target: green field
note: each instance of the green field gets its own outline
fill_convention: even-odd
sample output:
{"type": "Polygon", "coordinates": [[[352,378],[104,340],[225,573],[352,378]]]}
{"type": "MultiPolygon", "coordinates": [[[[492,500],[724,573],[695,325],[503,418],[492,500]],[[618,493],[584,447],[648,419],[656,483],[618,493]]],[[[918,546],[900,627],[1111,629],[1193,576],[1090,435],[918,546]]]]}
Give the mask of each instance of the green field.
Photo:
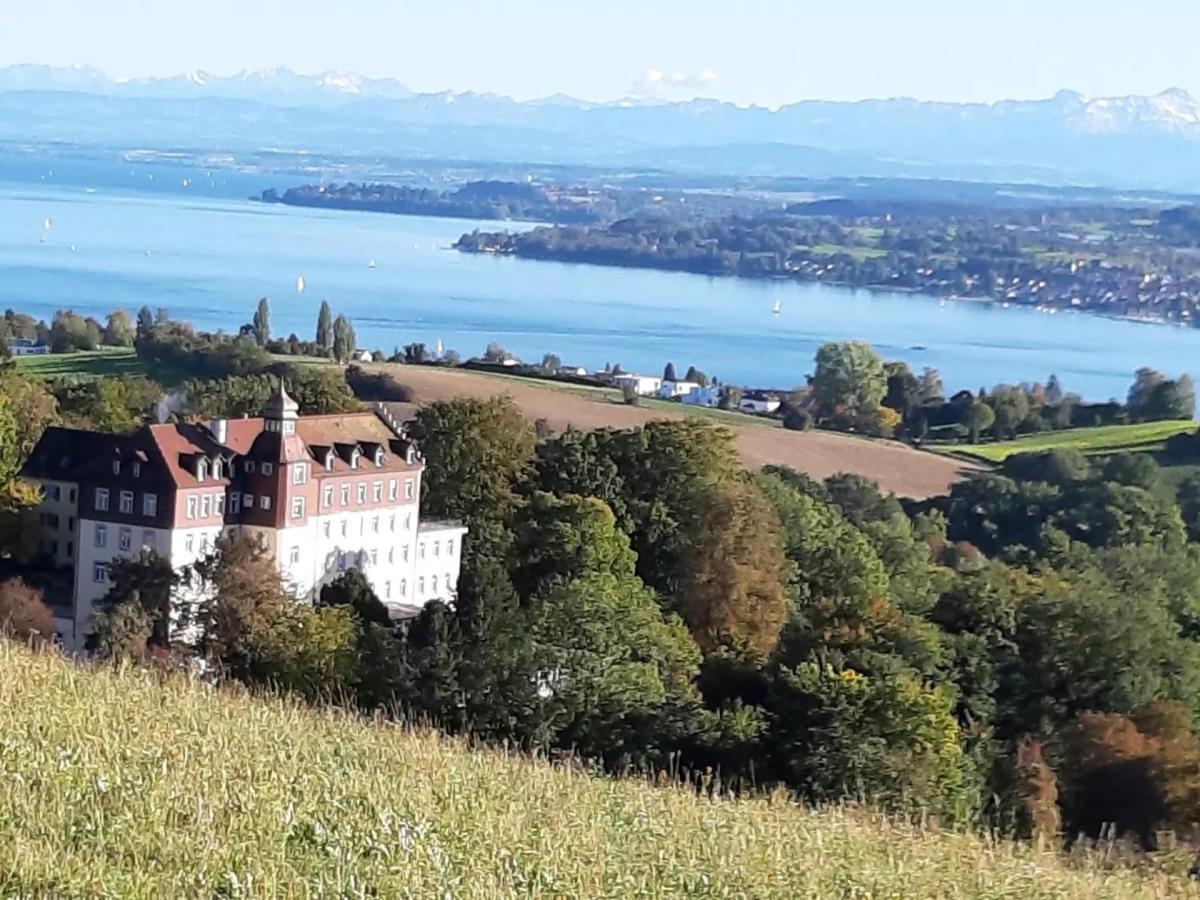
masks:
{"type": "Polygon", "coordinates": [[[94,377],[128,374],[144,374],[143,366],[132,349],[110,348],[93,351],[16,357],[15,363],[19,371],[43,378],[53,378],[67,376],[94,377]]]}
{"type": "Polygon", "coordinates": [[[1101,454],[1125,451],[1159,451],[1166,439],[1177,434],[1196,430],[1200,425],[1192,420],[1172,421],[1080,428],[1027,436],[1009,441],[971,445],[937,446],[930,449],[974,458],[988,462],[1001,462],[1013,454],[1063,448],[1075,449],[1088,454],[1101,454]]]}
{"type": "MultiPolygon", "coordinates": [[[[582,766],[560,767],[520,756],[475,748],[425,732],[307,711],[298,705],[130,670],[91,669],[0,643],[0,897],[113,897],[155,900],[178,897],[663,898],[1108,898],[1197,897],[1196,886],[1149,865],[1137,870],[1083,851],[1067,858],[1022,844],[893,822],[860,808],[806,809],[778,796],[736,800],[638,781],[592,777],[582,766]]],[[[1186,869],[1189,859],[1159,859],[1160,865],[1186,869]]]]}

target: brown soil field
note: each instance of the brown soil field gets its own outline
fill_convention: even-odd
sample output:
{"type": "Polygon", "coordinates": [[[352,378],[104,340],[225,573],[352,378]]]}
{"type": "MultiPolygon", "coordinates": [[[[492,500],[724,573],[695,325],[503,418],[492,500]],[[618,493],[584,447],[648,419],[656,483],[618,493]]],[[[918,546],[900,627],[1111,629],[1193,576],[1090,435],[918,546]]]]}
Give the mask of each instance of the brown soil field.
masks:
{"type": "MultiPolygon", "coordinates": [[[[722,421],[735,435],[742,459],[747,468],[773,464],[788,465],[819,480],[844,471],[859,474],[877,481],[883,490],[918,499],[945,493],[952,484],[973,468],[966,463],[931,453],[919,451],[899,443],[821,431],[799,432],[758,424],[735,425],[722,421]]],[[[430,367],[389,365],[369,368],[385,369],[414,393],[414,404],[390,404],[398,416],[409,416],[414,406],[461,396],[484,397],[508,394],[531,420],[542,419],[557,433],[571,426],[582,430],[603,427],[633,428],[655,420],[683,417],[687,413],[666,409],[628,406],[597,390],[595,398],[558,387],[545,387],[533,381],[475,372],[430,367]]]]}

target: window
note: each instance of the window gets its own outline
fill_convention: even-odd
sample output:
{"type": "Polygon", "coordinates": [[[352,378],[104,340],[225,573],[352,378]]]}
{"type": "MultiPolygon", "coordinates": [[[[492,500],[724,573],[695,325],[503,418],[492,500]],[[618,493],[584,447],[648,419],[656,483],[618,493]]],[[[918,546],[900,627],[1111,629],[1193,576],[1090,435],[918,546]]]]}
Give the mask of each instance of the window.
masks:
{"type": "Polygon", "coordinates": [[[339,571],[344,571],[347,566],[347,554],[344,552],[340,552],[338,555],[338,562],[337,564],[339,571]]]}
{"type": "Polygon", "coordinates": [[[407,583],[406,579],[401,579],[400,584],[400,596],[404,598],[407,594],[407,583]]]}
{"type": "Polygon", "coordinates": [[[425,553],[426,547],[425,542],[420,542],[418,548],[418,559],[424,559],[426,554],[425,553]]]}
{"type": "Polygon", "coordinates": [[[143,534],[142,543],[143,549],[150,550],[154,550],[156,545],[155,534],[153,530],[144,530],[143,534]]]}
{"type": "Polygon", "coordinates": [[[132,533],[130,528],[121,528],[119,531],[119,548],[123,551],[129,551],[132,547],[132,533]]]}
{"type": "Polygon", "coordinates": [[[306,483],[307,479],[307,473],[308,469],[306,464],[298,464],[293,467],[293,475],[292,482],[297,485],[306,483]]]}
{"type": "Polygon", "coordinates": [[[358,468],[360,453],[359,449],[356,447],[351,451],[350,468],[354,469],[358,468]]]}
{"type": "Polygon", "coordinates": [[[97,525],[95,529],[94,540],[95,546],[98,548],[104,548],[107,544],[107,529],[105,525],[97,525]]]}
{"type": "Polygon", "coordinates": [[[361,504],[365,502],[366,498],[366,483],[359,483],[357,486],[356,495],[357,503],[361,504]]]}
{"type": "Polygon", "coordinates": [[[440,556],[440,549],[441,549],[439,541],[434,541],[433,544],[434,557],[440,556]]]}
{"type": "Polygon", "coordinates": [[[153,517],[157,515],[157,495],[153,493],[147,493],[143,495],[143,516],[153,517]]]}
{"type": "Polygon", "coordinates": [[[412,500],[414,496],[415,483],[413,478],[406,478],[404,484],[404,495],[406,500],[412,500]]]}
{"type": "Polygon", "coordinates": [[[350,490],[349,485],[342,485],[340,491],[340,503],[343,508],[349,504],[350,490]]]}
{"type": "Polygon", "coordinates": [[[186,552],[191,553],[194,548],[194,535],[188,533],[185,537],[184,546],[186,552]]]}
{"type": "Polygon", "coordinates": [[[393,547],[388,549],[388,564],[394,564],[395,549],[393,547]]]}
{"type": "Polygon", "coordinates": [[[196,517],[198,505],[198,498],[195,496],[189,496],[187,499],[187,519],[193,519],[196,517]]]}
{"type": "Polygon", "coordinates": [[[97,488],[95,491],[95,509],[98,511],[107,511],[109,507],[109,491],[104,488],[97,488]]]}
{"type": "Polygon", "coordinates": [[[448,556],[453,556],[453,540],[449,538],[446,542],[446,551],[448,556]]]}
{"type": "Polygon", "coordinates": [[[391,502],[397,500],[398,496],[398,484],[396,479],[390,479],[388,483],[388,498],[391,502]]]}
{"type": "Polygon", "coordinates": [[[134,462],[132,466],[132,473],[135,478],[140,477],[141,471],[141,462],[134,462]]]}
{"type": "Polygon", "coordinates": [[[211,516],[212,512],[212,497],[207,494],[202,496],[200,504],[201,516],[203,518],[207,518],[211,516]]]}
{"type": "Polygon", "coordinates": [[[405,529],[407,530],[411,529],[412,525],[412,516],[410,512],[405,518],[405,529]]]}
{"type": "Polygon", "coordinates": [[[75,517],[68,517],[68,524],[67,526],[69,531],[74,531],[75,527],[75,517]]]}
{"type": "Polygon", "coordinates": [[[323,537],[327,539],[330,537],[331,529],[331,523],[328,521],[324,521],[322,527],[323,537]]]}
{"type": "Polygon", "coordinates": [[[348,531],[348,524],[347,520],[342,520],[341,525],[341,534],[342,538],[347,537],[348,531]]]}
{"type": "Polygon", "coordinates": [[[54,485],[44,487],[44,499],[52,501],[59,501],[61,494],[61,490],[59,486],[52,486],[54,485]]]}
{"type": "Polygon", "coordinates": [[[246,460],[244,464],[244,469],[246,473],[254,473],[256,466],[254,460],[246,460]]]}
{"type": "Polygon", "coordinates": [[[376,565],[378,561],[378,553],[377,549],[372,549],[370,552],[370,561],[372,565],[376,565]]]}
{"type": "Polygon", "coordinates": [[[378,502],[382,500],[382,494],[383,486],[381,481],[377,481],[373,483],[372,492],[372,498],[374,502],[378,502]]]}
{"type": "Polygon", "coordinates": [[[196,477],[198,482],[203,482],[206,480],[208,471],[208,462],[206,458],[202,457],[196,460],[196,477]]]}
{"type": "Polygon", "coordinates": [[[391,581],[385,581],[384,589],[385,599],[390,599],[391,595],[391,581]]]}
{"type": "Polygon", "coordinates": [[[201,554],[207,554],[210,548],[210,537],[206,534],[201,536],[200,547],[201,554]]]}
{"type": "Polygon", "coordinates": [[[322,504],[325,508],[331,506],[333,502],[333,488],[331,485],[327,485],[323,488],[322,499],[322,504]]]}
{"type": "Polygon", "coordinates": [[[447,591],[450,591],[452,588],[452,582],[451,578],[450,573],[447,572],[445,576],[445,586],[447,591]]]}
{"type": "Polygon", "coordinates": [[[220,479],[222,476],[222,460],[219,458],[215,458],[212,464],[212,475],[214,479],[220,479]]]}
{"type": "Polygon", "coordinates": [[[389,517],[389,527],[390,531],[394,533],[396,530],[396,517],[394,514],[389,517]]]}
{"type": "Polygon", "coordinates": [[[425,592],[425,580],[423,576],[418,579],[418,596],[423,596],[425,592]]]}
{"type": "Polygon", "coordinates": [[[261,468],[261,473],[268,476],[273,474],[274,467],[273,463],[269,462],[263,462],[261,468]]]}
{"type": "Polygon", "coordinates": [[[332,470],[334,457],[333,452],[330,450],[325,453],[323,464],[326,471],[332,470]]]}
{"type": "Polygon", "coordinates": [[[241,494],[238,492],[234,492],[229,495],[229,507],[230,513],[236,515],[240,512],[241,502],[241,494]]]}
{"type": "Polygon", "coordinates": [[[68,542],[66,546],[66,555],[68,559],[73,558],[74,554],[74,546],[73,542],[68,542]]]}
{"type": "Polygon", "coordinates": [[[299,519],[304,517],[305,511],[305,502],[304,498],[299,497],[292,500],[291,511],[291,517],[294,519],[299,519]]]}
{"type": "Polygon", "coordinates": [[[242,505],[244,510],[249,511],[253,510],[255,501],[254,495],[249,493],[243,494],[242,505]]]}
{"type": "Polygon", "coordinates": [[[431,592],[436,595],[438,591],[438,576],[434,575],[432,577],[431,592]]]}
{"type": "Polygon", "coordinates": [[[105,583],[107,579],[107,566],[103,563],[96,562],[93,566],[93,582],[100,584],[105,583]]]}
{"type": "Polygon", "coordinates": [[[289,557],[290,564],[295,565],[300,562],[300,546],[294,546],[290,548],[289,557]]]}
{"type": "Polygon", "coordinates": [[[121,464],[120,460],[113,460],[112,465],[112,473],[115,475],[119,475],[121,470],[121,464]]]}
{"type": "Polygon", "coordinates": [[[266,511],[271,509],[271,497],[266,495],[260,495],[259,502],[260,509],[266,511]]]}
{"type": "Polygon", "coordinates": [[[73,504],[76,502],[76,488],[71,488],[69,492],[69,502],[73,504]]]}
{"type": "Polygon", "coordinates": [[[121,491],[119,494],[119,509],[122,514],[132,514],[134,506],[134,496],[132,491],[121,491]]]}
{"type": "Polygon", "coordinates": [[[409,561],[409,548],[407,544],[402,547],[402,559],[405,563],[409,561]]]}
{"type": "Polygon", "coordinates": [[[384,452],[382,447],[376,447],[374,454],[374,463],[376,467],[381,467],[384,462],[384,452]]]}
{"type": "Polygon", "coordinates": [[[372,521],[373,533],[379,533],[380,529],[380,519],[378,516],[374,516],[372,521]]]}

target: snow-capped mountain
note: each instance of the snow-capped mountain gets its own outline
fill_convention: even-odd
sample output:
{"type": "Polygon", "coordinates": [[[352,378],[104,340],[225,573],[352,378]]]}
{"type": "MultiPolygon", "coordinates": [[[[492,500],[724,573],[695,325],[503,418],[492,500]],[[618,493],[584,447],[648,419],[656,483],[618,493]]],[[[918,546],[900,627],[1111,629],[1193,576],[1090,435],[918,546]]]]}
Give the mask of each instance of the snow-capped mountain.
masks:
{"type": "Polygon", "coordinates": [[[413,93],[397,81],[334,71],[308,76],[283,67],[222,76],[199,71],[166,78],[109,79],[95,69],[15,66],[0,70],[0,141],[98,143],[108,146],[177,147],[238,152],[266,147],[340,155],[373,155],[669,169],[707,175],[847,176],[887,175],[1029,181],[1200,191],[1200,102],[1178,87],[1150,96],[1091,98],[1065,90],[1048,99],[965,104],[897,98],[852,102],[802,101],[773,110],[706,99],[675,102],[635,97],[597,104],[558,93],[525,103],[487,92],[413,93]]]}

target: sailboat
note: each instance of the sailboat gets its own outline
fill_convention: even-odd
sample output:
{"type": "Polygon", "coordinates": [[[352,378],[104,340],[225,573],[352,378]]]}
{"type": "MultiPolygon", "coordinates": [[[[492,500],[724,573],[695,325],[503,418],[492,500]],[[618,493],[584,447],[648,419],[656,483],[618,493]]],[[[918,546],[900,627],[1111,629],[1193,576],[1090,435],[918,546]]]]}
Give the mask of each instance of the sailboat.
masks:
{"type": "Polygon", "coordinates": [[[302,275],[297,277],[296,282],[296,291],[299,293],[303,293],[305,289],[305,281],[302,275]]]}
{"type": "Polygon", "coordinates": [[[368,268],[371,269],[375,269],[376,267],[376,261],[372,258],[368,263],[368,268]]]}
{"type": "Polygon", "coordinates": [[[773,315],[777,316],[781,314],[781,301],[777,299],[773,303],[772,311],[773,315]]]}
{"type": "Polygon", "coordinates": [[[43,221],[42,225],[45,231],[49,231],[52,226],[52,220],[47,216],[43,221]]]}

